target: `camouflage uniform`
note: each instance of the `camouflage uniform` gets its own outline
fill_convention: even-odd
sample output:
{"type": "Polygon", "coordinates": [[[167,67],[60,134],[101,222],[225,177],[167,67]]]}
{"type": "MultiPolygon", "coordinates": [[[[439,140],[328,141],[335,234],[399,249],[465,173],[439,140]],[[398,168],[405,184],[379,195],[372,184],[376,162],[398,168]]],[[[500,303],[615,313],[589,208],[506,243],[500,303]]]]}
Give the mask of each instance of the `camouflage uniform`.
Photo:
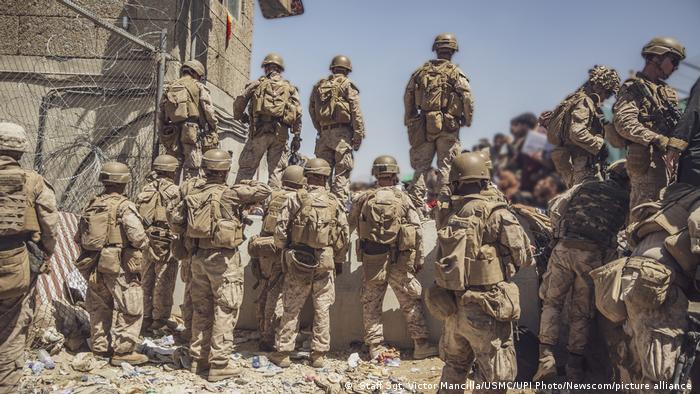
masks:
{"type": "MultiPolygon", "coordinates": [[[[334,264],[342,264],[346,256],[349,236],[347,218],[342,205],[324,186],[309,186],[308,190],[300,193],[307,193],[312,196],[316,194],[327,194],[329,198],[336,199],[337,204],[334,222],[336,238],[330,245],[321,249],[314,250],[314,258],[319,262],[319,266],[309,275],[301,275],[294,271],[287,271],[283,286],[283,312],[276,334],[276,342],[275,346],[278,352],[289,352],[294,350],[295,340],[297,335],[299,314],[308,297],[311,296],[314,310],[312,351],[324,353],[330,349],[330,322],[329,318],[330,306],[335,302],[335,277],[334,264]]],[[[274,235],[276,245],[280,250],[289,247],[291,237],[290,224],[299,213],[302,206],[302,198],[299,191],[288,202],[279,215],[274,235]]]]}
{"type": "Polygon", "coordinates": [[[405,90],[404,99],[405,116],[404,121],[408,129],[411,148],[409,153],[411,166],[415,170],[411,188],[409,194],[415,206],[422,210],[426,191],[425,177],[432,164],[433,159],[437,154],[437,165],[439,173],[439,182],[441,186],[441,194],[449,195],[446,181],[452,161],[461,149],[459,138],[459,128],[466,125],[468,127],[472,124],[473,104],[473,99],[467,77],[458,67],[446,60],[435,59],[430,61],[413,73],[405,90]],[[418,79],[423,71],[430,65],[444,67],[449,65],[449,83],[453,91],[454,101],[459,101],[451,104],[450,112],[440,111],[425,111],[416,105],[419,99],[417,95],[418,79]],[[438,130],[434,130],[435,126],[428,125],[427,118],[439,118],[443,126],[438,130]],[[454,117],[451,113],[460,113],[454,117]]]}
{"type": "Polygon", "coordinates": [[[248,139],[239,157],[236,183],[240,183],[241,180],[252,179],[258,168],[261,159],[266,153],[269,179],[268,184],[275,188],[280,187],[280,181],[281,173],[287,165],[289,157],[289,150],[287,144],[290,129],[293,134],[298,137],[301,132],[302,110],[297,88],[287,81],[283,80],[282,76],[276,72],[272,72],[251,82],[246,86],[242,95],[236,98],[233,109],[235,120],[242,120],[247,106],[250,122],[248,139]],[[256,91],[266,79],[277,81],[283,81],[287,84],[290,91],[290,95],[286,110],[295,114],[294,119],[290,124],[286,124],[282,120],[269,118],[255,113],[255,109],[249,106],[256,91]]]}
{"type": "Polygon", "coordinates": [[[346,76],[342,74],[333,74],[327,78],[320,81],[315,85],[310,98],[309,111],[313,124],[318,133],[315,149],[315,156],[326,160],[334,170],[333,177],[331,181],[331,190],[343,203],[349,199],[350,174],[354,166],[353,151],[353,141],[364,139],[364,123],[359,101],[359,91],[352,81],[346,76]],[[327,81],[340,85],[340,100],[346,102],[350,118],[348,123],[327,122],[319,115],[319,109],[323,104],[318,90],[319,85],[327,81]]]}
{"type": "MultiPolygon", "coordinates": [[[[27,333],[33,317],[34,309],[34,287],[30,277],[30,259],[25,242],[31,239],[38,242],[48,258],[55,250],[57,236],[58,214],[55,195],[51,186],[37,172],[22,169],[16,159],[0,154],[0,178],[5,186],[8,175],[20,173],[26,175],[25,185],[35,185],[27,190],[27,202],[35,210],[36,228],[28,228],[16,235],[1,235],[0,240],[0,264],[3,268],[0,278],[1,287],[0,294],[0,368],[0,393],[12,393],[19,392],[19,384],[25,362],[24,352],[27,333]]],[[[0,234],[6,234],[9,213],[15,216],[14,212],[6,212],[11,207],[4,198],[0,202],[0,215],[3,219],[0,224],[0,234]]],[[[0,134],[0,149],[7,144],[5,136],[0,134]]]]}
{"type": "MultiPolygon", "coordinates": [[[[429,335],[425,319],[423,306],[421,300],[422,288],[420,283],[414,275],[416,267],[421,266],[423,261],[422,232],[420,218],[408,195],[399,189],[402,202],[402,206],[398,211],[401,218],[401,222],[414,227],[416,232],[415,250],[403,252],[398,251],[398,240],[392,245],[388,245],[390,250],[386,252],[388,261],[385,278],[378,280],[374,278],[365,270],[361,300],[363,307],[363,320],[365,331],[365,343],[369,346],[378,345],[383,343],[382,306],[387,286],[391,287],[398,300],[406,321],[409,335],[413,340],[427,339],[429,335]]],[[[388,190],[393,192],[396,186],[381,187],[376,190],[366,192],[357,197],[353,203],[349,217],[350,233],[360,225],[362,210],[367,201],[380,190],[388,190]]],[[[357,249],[358,256],[362,255],[364,251],[357,249]]]]}

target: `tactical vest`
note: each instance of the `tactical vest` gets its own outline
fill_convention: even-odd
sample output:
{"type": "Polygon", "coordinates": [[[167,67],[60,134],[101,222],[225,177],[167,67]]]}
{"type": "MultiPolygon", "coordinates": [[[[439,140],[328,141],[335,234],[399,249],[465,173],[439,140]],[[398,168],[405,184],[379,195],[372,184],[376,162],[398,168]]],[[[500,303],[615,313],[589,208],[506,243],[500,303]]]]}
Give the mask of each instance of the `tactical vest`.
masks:
{"type": "Polygon", "coordinates": [[[172,200],[173,196],[169,196],[167,189],[175,185],[167,179],[158,179],[146,185],[136,198],[136,204],[141,217],[148,227],[155,226],[162,228],[168,228],[167,211],[170,207],[166,205],[172,200]]]}
{"type": "Polygon", "coordinates": [[[79,223],[80,244],[84,250],[93,251],[101,251],[104,247],[111,246],[115,246],[120,247],[124,245],[126,238],[121,225],[121,218],[119,214],[119,207],[128,200],[126,196],[115,194],[105,194],[94,198],[82,213],[79,223]]]}
{"type": "Polygon", "coordinates": [[[615,244],[616,236],[619,231],[624,226],[629,204],[629,193],[618,184],[610,179],[603,181],[594,181],[583,183],[573,195],[567,207],[560,220],[558,238],[567,239],[575,239],[591,241],[604,246],[611,246],[615,244]]]}
{"type": "Polygon", "coordinates": [[[9,166],[0,170],[0,237],[4,237],[34,233],[40,231],[34,200],[36,194],[36,190],[42,180],[40,176],[34,172],[25,170],[17,166],[9,166]]]}
{"type": "Polygon", "coordinates": [[[642,77],[634,77],[625,81],[621,87],[617,97],[628,95],[634,98],[639,107],[639,121],[646,127],[668,136],[673,130],[670,128],[675,127],[675,121],[671,124],[667,118],[671,115],[678,118],[680,114],[678,107],[678,97],[676,91],[669,87],[664,83],[654,83],[642,77]]]}
{"type": "Polygon", "coordinates": [[[578,90],[567,97],[552,111],[551,116],[547,124],[547,138],[549,143],[556,146],[560,146],[564,145],[565,137],[568,133],[569,129],[571,109],[581,100],[585,98],[585,94],[582,90],[578,90]]]}
{"type": "Polygon", "coordinates": [[[185,200],[187,208],[187,224],[186,237],[203,240],[198,246],[208,249],[217,248],[236,249],[244,240],[241,213],[237,211],[231,213],[221,202],[223,194],[228,190],[228,186],[224,184],[211,184],[205,186],[200,190],[187,196],[185,200]]]}
{"type": "Polygon", "coordinates": [[[446,225],[438,231],[438,258],[435,263],[436,269],[435,281],[440,287],[457,291],[464,290],[470,287],[492,285],[505,280],[506,276],[498,248],[497,239],[488,239],[484,237],[487,224],[492,213],[497,210],[507,208],[507,204],[499,201],[493,201],[486,197],[479,195],[473,195],[457,213],[449,218],[446,225]]]}
{"type": "Polygon", "coordinates": [[[272,78],[264,76],[260,78],[260,82],[253,93],[251,103],[251,112],[254,118],[265,121],[280,121],[290,126],[296,116],[293,108],[289,103],[293,89],[289,82],[281,78],[272,78]]]}
{"type": "Polygon", "coordinates": [[[427,62],[417,71],[414,81],[416,85],[415,98],[415,106],[424,112],[429,112],[438,111],[449,114],[457,118],[463,116],[463,106],[461,100],[455,89],[456,81],[453,74],[458,73],[457,66],[447,60],[443,62],[427,62]]]}
{"type": "Polygon", "coordinates": [[[270,197],[270,201],[266,208],[264,218],[263,216],[262,223],[261,236],[269,236],[273,235],[276,227],[278,217],[288,200],[295,192],[294,190],[279,189],[274,191],[270,197]]]}
{"type": "Polygon", "coordinates": [[[332,194],[324,190],[321,189],[317,190],[299,190],[297,194],[300,200],[301,205],[298,211],[292,220],[291,227],[291,240],[292,244],[302,245],[315,249],[321,249],[333,245],[336,235],[337,219],[336,214],[339,204],[332,194]]]}
{"type": "Polygon", "coordinates": [[[174,81],[169,85],[165,94],[164,107],[164,111],[167,119],[173,123],[180,123],[188,120],[198,122],[200,115],[199,105],[200,101],[200,89],[195,79],[185,76],[174,81]]]}
{"type": "Polygon", "coordinates": [[[394,244],[401,229],[402,219],[404,215],[404,204],[401,196],[401,192],[394,187],[381,188],[368,192],[369,194],[362,207],[359,220],[358,235],[360,239],[386,245],[394,244]]]}
{"type": "Polygon", "coordinates": [[[348,79],[342,76],[333,75],[318,82],[314,90],[314,100],[316,100],[315,113],[317,119],[321,126],[327,126],[333,124],[347,124],[351,122],[350,104],[343,92],[343,86],[348,79]]]}

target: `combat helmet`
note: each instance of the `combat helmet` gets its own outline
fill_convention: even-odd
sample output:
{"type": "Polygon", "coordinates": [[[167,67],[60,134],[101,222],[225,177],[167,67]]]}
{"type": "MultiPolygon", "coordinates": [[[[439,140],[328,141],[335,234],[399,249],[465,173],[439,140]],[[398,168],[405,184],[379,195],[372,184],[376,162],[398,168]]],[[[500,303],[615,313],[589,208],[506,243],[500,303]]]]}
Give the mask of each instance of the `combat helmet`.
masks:
{"type": "Polygon", "coordinates": [[[271,53],[267,55],[266,55],[262,63],[263,68],[269,64],[273,64],[278,66],[283,70],[285,69],[284,65],[284,61],[282,57],[279,55],[275,53],[271,53]]]}
{"type": "Polygon", "coordinates": [[[7,122],[0,122],[0,150],[20,152],[26,152],[28,148],[28,142],[26,133],[24,128],[18,124],[7,122]]]}
{"type": "Polygon", "coordinates": [[[331,169],[327,161],[323,159],[319,158],[314,158],[309,160],[306,164],[304,168],[304,175],[307,176],[310,174],[319,175],[327,177],[331,175],[331,169]]]}
{"type": "Polygon", "coordinates": [[[103,163],[99,176],[99,181],[104,184],[125,184],[129,182],[131,178],[131,175],[128,166],[122,163],[115,161],[111,161],[103,163]]]}
{"type": "Polygon", "coordinates": [[[153,170],[157,171],[170,172],[175,172],[179,164],[176,158],[170,155],[165,154],[157,156],[152,165],[153,170]]]}
{"type": "Polygon", "coordinates": [[[669,53],[671,53],[677,56],[682,60],[686,58],[686,52],[684,46],[677,40],[671,37],[654,37],[642,48],[642,56],[651,55],[663,55],[669,53]]]}
{"type": "Polygon", "coordinates": [[[465,152],[455,157],[451,166],[449,177],[449,183],[460,181],[473,182],[480,180],[490,180],[489,170],[484,156],[479,152],[465,152]]]}
{"type": "Polygon", "coordinates": [[[202,167],[207,170],[222,171],[227,171],[230,169],[232,161],[231,156],[227,151],[219,149],[211,149],[204,153],[202,160],[202,167]]]}
{"type": "Polygon", "coordinates": [[[202,63],[197,60],[192,59],[194,60],[189,60],[183,63],[181,67],[181,71],[188,69],[193,71],[198,75],[201,77],[205,75],[205,69],[202,63]]]}
{"type": "Polygon", "coordinates": [[[352,65],[349,57],[348,57],[344,55],[336,55],[332,60],[330,64],[329,69],[331,70],[335,68],[343,68],[347,70],[348,71],[352,71],[352,65]]]}
{"type": "Polygon", "coordinates": [[[619,89],[620,85],[620,78],[616,70],[603,65],[596,65],[591,69],[589,71],[589,82],[592,84],[599,85],[604,89],[609,92],[617,93],[619,89]]]}
{"type": "Polygon", "coordinates": [[[296,165],[288,165],[284,171],[281,177],[281,181],[284,186],[299,187],[303,186],[305,184],[304,169],[303,167],[296,165]]]}
{"type": "Polygon", "coordinates": [[[383,155],[376,158],[373,163],[372,170],[372,175],[376,177],[387,174],[399,175],[399,167],[395,158],[389,155],[383,155]]]}
{"type": "Polygon", "coordinates": [[[437,51],[440,48],[448,48],[458,52],[458,45],[456,37],[451,33],[442,33],[435,37],[432,49],[433,51],[437,51]]]}

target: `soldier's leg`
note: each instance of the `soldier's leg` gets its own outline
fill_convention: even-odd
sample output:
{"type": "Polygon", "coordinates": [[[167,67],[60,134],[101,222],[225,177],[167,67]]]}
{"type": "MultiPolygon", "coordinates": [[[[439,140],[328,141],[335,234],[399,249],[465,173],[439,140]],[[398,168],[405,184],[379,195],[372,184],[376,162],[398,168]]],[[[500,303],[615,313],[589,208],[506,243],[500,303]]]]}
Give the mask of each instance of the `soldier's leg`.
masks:
{"type": "Polygon", "coordinates": [[[298,323],[299,315],[307,298],[311,292],[312,288],[312,283],[311,278],[306,277],[302,278],[293,273],[289,272],[285,275],[283,287],[283,312],[276,333],[276,340],[275,347],[278,352],[289,352],[293,351],[298,330],[298,323]]]}
{"type": "Polygon", "coordinates": [[[198,176],[200,172],[202,158],[201,143],[199,142],[196,144],[182,144],[183,152],[183,173],[184,179],[189,179],[198,176]]]}
{"type": "Polygon", "coordinates": [[[349,199],[350,174],[354,166],[353,150],[350,143],[351,139],[351,131],[346,128],[342,128],[333,131],[337,135],[336,140],[334,164],[334,170],[331,188],[331,191],[344,203],[349,199]]]}
{"type": "Polygon", "coordinates": [[[577,256],[577,260],[572,262],[572,266],[575,271],[575,276],[572,288],[572,298],[570,311],[569,324],[568,352],[579,355],[583,355],[589,340],[591,323],[595,313],[594,302],[594,288],[592,279],[589,274],[591,270],[599,267],[603,264],[602,260],[604,256],[599,250],[570,249],[570,253],[575,253],[577,256]]]}
{"type": "MultiPolygon", "coordinates": [[[[559,338],[559,330],[561,314],[567,294],[570,290],[574,280],[574,274],[570,267],[571,256],[567,247],[560,241],[552,252],[548,266],[542,280],[539,294],[543,303],[540,321],[540,328],[539,339],[541,344],[556,346],[559,338]]],[[[573,256],[574,262],[577,257],[573,256]]]]}
{"type": "Polygon", "coordinates": [[[180,334],[181,341],[189,346],[191,339],[192,320],[193,310],[191,294],[191,258],[188,258],[182,261],[181,271],[181,277],[183,280],[185,289],[184,290],[183,302],[180,307],[183,319],[184,331],[180,334]]]}
{"type": "Polygon", "coordinates": [[[365,334],[364,341],[370,347],[378,345],[382,343],[384,339],[383,334],[382,311],[382,306],[387,286],[387,281],[369,281],[365,279],[363,285],[360,301],[362,305],[362,315],[365,334]]]}
{"type": "Polygon", "coordinates": [[[258,329],[260,333],[260,341],[265,342],[268,329],[267,324],[265,317],[265,312],[270,283],[270,279],[260,279],[260,283],[261,289],[257,300],[256,301],[256,318],[258,322],[258,329]]]}
{"type": "Polygon", "coordinates": [[[165,258],[158,262],[155,268],[155,286],[153,296],[154,303],[152,316],[154,321],[164,325],[170,317],[173,303],[173,296],[176,280],[178,265],[177,260],[170,258],[165,258]]]}
{"type": "Polygon", "coordinates": [[[551,154],[551,158],[554,165],[556,171],[560,176],[566,185],[570,187],[574,185],[573,168],[570,151],[565,147],[561,146],[557,146],[552,150],[551,154]]]}
{"type": "Polygon", "coordinates": [[[667,180],[665,170],[665,165],[662,160],[658,159],[653,161],[651,166],[648,167],[646,171],[640,173],[638,169],[628,166],[627,170],[630,180],[630,210],[640,204],[647,202],[652,202],[658,200],[660,190],[666,186],[667,180]]]}
{"type": "Polygon", "coordinates": [[[317,352],[328,352],[330,348],[330,308],[335,300],[335,272],[329,271],[322,274],[315,274],[312,286],[312,298],[314,311],[313,328],[313,337],[311,347],[312,351],[317,352]]]}
{"type": "Polygon", "coordinates": [[[261,332],[261,341],[272,346],[274,345],[276,327],[278,327],[280,318],[282,313],[282,300],[283,274],[279,268],[274,268],[271,277],[266,283],[266,295],[264,300],[262,317],[264,329],[261,332]]]}
{"type": "Polygon", "coordinates": [[[91,340],[91,348],[94,353],[107,353],[110,347],[109,338],[112,327],[112,317],[114,300],[103,279],[104,275],[93,271],[89,279],[86,300],[86,305],[90,318],[91,340]]]}
{"type": "Polygon", "coordinates": [[[474,353],[470,344],[465,337],[463,330],[466,326],[468,317],[467,312],[464,307],[460,305],[457,312],[444,321],[443,332],[440,342],[440,357],[445,363],[442,370],[439,393],[446,393],[463,394],[465,391],[463,385],[466,383],[468,374],[472,367],[475,358],[474,353]]]}
{"type": "Polygon", "coordinates": [[[435,142],[429,142],[427,141],[411,148],[409,153],[411,165],[414,170],[412,184],[408,190],[408,194],[415,206],[417,208],[422,212],[425,205],[425,199],[427,190],[425,180],[426,172],[430,169],[435,153],[435,142]]]}
{"type": "Polygon", "coordinates": [[[139,336],[141,328],[143,313],[143,293],[136,275],[132,274],[122,274],[120,275],[104,275],[105,283],[111,294],[114,300],[115,316],[114,320],[112,345],[115,355],[132,353],[139,343],[139,336]]]}
{"type": "Polygon", "coordinates": [[[259,166],[260,161],[268,148],[268,141],[269,139],[266,134],[260,134],[248,139],[241,152],[238,162],[238,170],[235,183],[239,183],[243,180],[252,179],[259,166]]]}
{"type": "Polygon", "coordinates": [[[286,128],[279,126],[276,135],[270,136],[275,138],[271,142],[267,151],[268,175],[269,173],[268,184],[275,189],[281,187],[281,177],[284,170],[287,167],[289,159],[288,132],[286,128]]]}
{"type": "Polygon", "coordinates": [[[19,382],[23,374],[22,371],[25,362],[24,351],[27,333],[32,320],[34,309],[34,292],[33,291],[23,296],[0,300],[0,335],[0,393],[15,393],[19,392],[19,382]]]}
{"type": "Polygon", "coordinates": [[[438,170],[438,181],[441,186],[440,193],[442,195],[449,195],[448,181],[451,164],[454,158],[460,153],[461,149],[458,132],[453,133],[442,133],[441,135],[436,141],[437,166],[438,170]]]}
{"type": "Polygon", "coordinates": [[[214,320],[214,298],[205,268],[206,258],[208,254],[206,250],[200,250],[192,257],[191,268],[191,277],[190,290],[192,305],[192,322],[190,346],[190,352],[193,362],[196,362],[198,367],[205,368],[208,366],[209,355],[211,344],[212,327],[214,320]]]}
{"type": "Polygon", "coordinates": [[[403,267],[399,267],[393,264],[388,271],[389,277],[389,283],[397,298],[407,324],[407,330],[409,335],[414,341],[419,340],[426,340],[429,336],[429,332],[426,323],[424,309],[421,299],[422,289],[421,284],[413,274],[409,272],[403,267]]]}
{"type": "Polygon", "coordinates": [[[156,283],[156,265],[157,261],[151,250],[145,253],[142,267],[141,280],[141,284],[143,292],[143,320],[142,329],[145,330],[149,329],[154,319],[153,313],[154,305],[154,290],[156,283]]]}
{"type": "MultiPolygon", "coordinates": [[[[332,169],[336,164],[335,160],[336,160],[335,144],[328,130],[322,132],[318,137],[315,144],[314,153],[315,157],[320,158],[328,162],[332,169]]],[[[328,181],[329,182],[328,186],[332,188],[332,182],[333,178],[331,176],[328,181]]]]}

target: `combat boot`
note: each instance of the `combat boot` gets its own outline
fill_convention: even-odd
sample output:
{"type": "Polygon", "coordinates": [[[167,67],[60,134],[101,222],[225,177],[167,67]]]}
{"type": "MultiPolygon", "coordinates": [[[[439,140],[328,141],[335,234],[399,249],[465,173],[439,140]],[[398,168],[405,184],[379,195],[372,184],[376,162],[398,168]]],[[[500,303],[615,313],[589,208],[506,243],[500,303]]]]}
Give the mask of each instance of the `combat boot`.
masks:
{"type": "Polygon", "coordinates": [[[206,379],[210,382],[216,382],[222,380],[241,376],[241,369],[230,364],[225,367],[221,368],[211,368],[206,379]]]}
{"type": "Polygon", "coordinates": [[[438,348],[428,343],[427,339],[415,339],[414,342],[414,346],[413,359],[418,360],[425,359],[425,358],[437,356],[439,353],[438,348]]]}
{"type": "Polygon", "coordinates": [[[377,359],[380,355],[386,351],[387,351],[387,348],[380,344],[371,344],[370,346],[369,344],[369,349],[370,359],[373,360],[377,359]]]}
{"type": "Polygon", "coordinates": [[[291,363],[289,352],[275,352],[268,355],[269,361],[281,368],[286,368],[290,367],[291,363]]]}
{"type": "Polygon", "coordinates": [[[552,345],[544,344],[540,344],[539,355],[539,363],[538,368],[533,378],[533,382],[542,381],[549,379],[557,375],[556,366],[556,361],[553,354],[552,345]]]}
{"type": "Polygon", "coordinates": [[[312,351],[310,355],[310,365],[314,368],[323,368],[325,365],[325,352],[316,351],[312,351]]]}
{"type": "Polygon", "coordinates": [[[583,381],[585,373],[584,370],[584,358],[582,355],[570,353],[565,367],[567,381],[574,383],[580,383],[583,381]]]}
{"type": "Polygon", "coordinates": [[[167,325],[167,320],[161,319],[156,319],[158,320],[154,320],[150,326],[150,331],[155,332],[159,330],[163,330],[167,325]]]}
{"type": "Polygon", "coordinates": [[[203,375],[208,374],[210,367],[208,363],[209,362],[197,361],[192,361],[191,364],[190,368],[190,372],[197,375],[203,375]]]}
{"type": "Polygon", "coordinates": [[[274,349],[274,344],[264,340],[260,340],[258,344],[258,347],[260,351],[267,352],[272,352],[276,349],[274,349]]]}
{"type": "Polygon", "coordinates": [[[135,352],[120,354],[116,354],[110,359],[110,364],[114,366],[119,366],[125,362],[132,365],[140,365],[148,362],[149,360],[146,355],[135,352]]]}

